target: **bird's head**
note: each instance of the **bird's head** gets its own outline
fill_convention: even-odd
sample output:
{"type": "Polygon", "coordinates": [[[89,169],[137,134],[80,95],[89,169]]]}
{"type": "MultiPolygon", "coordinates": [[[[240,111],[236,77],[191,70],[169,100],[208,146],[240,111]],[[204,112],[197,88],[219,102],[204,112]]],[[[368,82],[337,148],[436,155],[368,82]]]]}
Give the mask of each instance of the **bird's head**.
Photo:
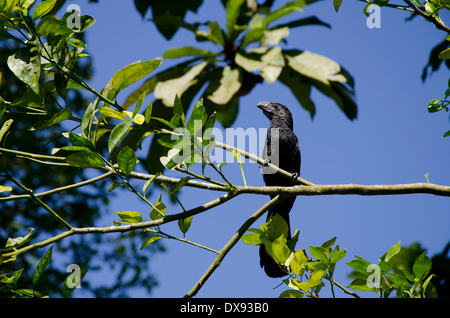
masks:
{"type": "Polygon", "coordinates": [[[271,120],[283,121],[284,122],[289,126],[289,128],[293,129],[293,121],[291,113],[287,107],[279,103],[274,103],[266,101],[264,101],[257,104],[257,107],[261,109],[266,116],[271,120]]]}

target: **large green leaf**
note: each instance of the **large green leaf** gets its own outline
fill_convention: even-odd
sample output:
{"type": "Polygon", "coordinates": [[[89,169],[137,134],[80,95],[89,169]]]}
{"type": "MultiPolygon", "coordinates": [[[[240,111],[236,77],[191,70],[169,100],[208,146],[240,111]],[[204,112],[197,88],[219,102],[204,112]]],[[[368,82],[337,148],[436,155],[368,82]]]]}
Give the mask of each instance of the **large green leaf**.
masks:
{"type": "Polygon", "coordinates": [[[196,29],[196,27],[185,22],[184,17],[188,11],[196,12],[203,2],[202,0],[173,0],[169,1],[165,0],[155,0],[151,1],[145,0],[135,0],[135,4],[139,6],[141,14],[147,11],[148,7],[152,7],[152,19],[159,31],[166,39],[170,40],[177,31],[179,27],[196,29]]]}
{"type": "Polygon", "coordinates": [[[38,4],[34,10],[33,15],[33,20],[37,20],[38,19],[44,15],[51,11],[55,4],[56,4],[57,0],[47,0],[38,4]]]}
{"type": "Polygon", "coordinates": [[[428,274],[431,269],[432,263],[431,259],[423,252],[415,261],[413,265],[413,270],[414,274],[419,280],[423,280],[428,274]]]}
{"type": "Polygon", "coordinates": [[[110,101],[111,100],[115,99],[118,93],[122,90],[131,85],[137,81],[145,77],[156,69],[160,64],[162,60],[160,59],[151,60],[142,62],[136,62],[123,68],[116,72],[113,76],[109,81],[103,91],[103,95],[107,97],[110,101]]]}
{"type": "Polygon", "coordinates": [[[151,93],[153,92],[158,82],[162,82],[171,79],[177,78],[185,74],[190,68],[191,64],[199,60],[199,57],[183,62],[161,72],[160,72],[146,80],[141,86],[129,95],[123,104],[123,107],[126,108],[134,103],[141,97],[144,92],[151,93]]]}
{"type": "Polygon", "coordinates": [[[18,50],[12,55],[8,57],[7,62],[8,66],[13,73],[23,82],[32,89],[35,94],[39,95],[39,81],[41,69],[39,54],[39,50],[37,46],[33,45],[30,45],[18,50]]]}
{"type": "Polygon", "coordinates": [[[312,85],[318,89],[324,94],[333,99],[339,107],[345,114],[348,118],[354,120],[357,116],[357,107],[353,97],[353,92],[354,82],[350,74],[337,63],[329,58],[307,51],[289,50],[291,51],[283,51],[284,55],[288,62],[289,67],[303,76],[312,85]]]}
{"type": "Polygon", "coordinates": [[[314,53],[308,51],[304,51],[294,56],[286,55],[287,60],[290,67],[301,74],[305,76],[321,82],[326,85],[330,85],[330,81],[339,82],[343,83],[347,81],[344,75],[340,74],[341,68],[339,64],[332,60],[324,56],[314,53]]]}
{"type": "Polygon", "coordinates": [[[213,102],[217,104],[225,104],[229,102],[234,95],[238,92],[241,87],[242,80],[242,76],[239,68],[232,69],[230,66],[226,66],[223,70],[222,78],[220,80],[220,85],[212,94],[207,97],[209,99],[213,102]]]}
{"type": "Polygon", "coordinates": [[[287,3],[280,8],[270,13],[263,19],[263,23],[267,25],[268,24],[285,16],[293,12],[298,11],[302,12],[302,8],[306,6],[308,4],[306,0],[297,0],[295,1],[291,1],[287,3]]]}
{"type": "Polygon", "coordinates": [[[239,16],[240,8],[245,1],[246,0],[228,0],[226,4],[226,8],[227,28],[227,37],[229,37],[234,28],[235,27],[238,16],[239,16]]]}
{"type": "Polygon", "coordinates": [[[161,99],[166,106],[172,107],[176,96],[181,97],[186,90],[196,82],[196,78],[205,68],[208,64],[207,60],[200,63],[194,66],[187,72],[183,76],[173,79],[168,80],[163,82],[157,82],[154,92],[156,98],[161,99]]]}
{"type": "Polygon", "coordinates": [[[37,283],[45,270],[50,262],[52,256],[52,252],[53,246],[51,246],[46,252],[39,262],[33,275],[33,287],[36,288],[37,283]]]}
{"type": "Polygon", "coordinates": [[[104,163],[102,159],[98,154],[91,151],[80,151],[82,152],[77,152],[68,156],[67,155],[66,162],[74,166],[84,168],[89,168],[104,167],[104,163]]]}
{"type": "Polygon", "coordinates": [[[290,89],[303,108],[307,110],[310,114],[311,118],[313,118],[316,111],[314,103],[310,98],[311,88],[311,84],[307,83],[302,77],[302,75],[294,71],[289,67],[284,67],[282,72],[279,77],[279,80],[290,89]]]}
{"type": "Polygon", "coordinates": [[[170,49],[165,51],[163,57],[166,58],[176,59],[177,58],[189,56],[214,56],[219,54],[213,52],[189,46],[188,46],[183,47],[170,49]]]}

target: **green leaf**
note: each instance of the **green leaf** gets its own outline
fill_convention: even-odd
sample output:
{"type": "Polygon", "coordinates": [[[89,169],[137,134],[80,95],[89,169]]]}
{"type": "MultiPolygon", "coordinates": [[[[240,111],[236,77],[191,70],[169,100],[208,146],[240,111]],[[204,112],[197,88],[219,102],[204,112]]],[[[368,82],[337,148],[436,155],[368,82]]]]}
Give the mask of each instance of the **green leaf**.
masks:
{"type": "Polygon", "coordinates": [[[191,215],[190,217],[183,219],[178,220],[178,225],[182,233],[185,234],[188,230],[190,227],[193,218],[191,215]]]}
{"type": "Polygon", "coordinates": [[[284,38],[288,37],[290,33],[289,28],[290,27],[281,27],[271,30],[265,30],[263,31],[263,35],[260,40],[262,46],[271,46],[278,45],[284,38]]]}
{"type": "MultiPolygon", "coordinates": [[[[281,236],[276,239],[270,244],[265,244],[266,248],[266,250],[268,250],[269,255],[271,255],[278,264],[285,264],[292,252],[287,246],[287,240],[285,236],[281,236]],[[269,251],[267,247],[270,247],[270,251],[269,251]]],[[[264,243],[264,239],[263,237],[263,241],[264,243]]]]}
{"type": "Polygon", "coordinates": [[[303,108],[310,113],[311,118],[313,118],[316,112],[315,106],[313,102],[310,97],[311,91],[311,85],[305,82],[301,74],[297,73],[289,67],[287,66],[283,68],[283,69],[279,77],[280,82],[281,82],[289,88],[303,108]]]}
{"type": "Polygon", "coordinates": [[[139,212],[131,211],[125,211],[121,212],[117,212],[117,213],[119,216],[124,222],[133,224],[136,223],[141,223],[142,221],[142,216],[139,212]]]}
{"type": "Polygon", "coordinates": [[[123,113],[113,109],[107,106],[102,106],[98,111],[102,114],[108,117],[111,117],[123,120],[124,122],[126,119],[126,115],[123,113]]]}
{"type": "Polygon", "coordinates": [[[450,130],[445,133],[444,134],[442,138],[449,137],[450,135],[450,130]]]}
{"type": "Polygon", "coordinates": [[[86,109],[82,119],[81,126],[82,136],[90,140],[90,136],[92,124],[94,120],[95,119],[96,119],[95,115],[97,111],[96,107],[97,103],[90,103],[86,109]]]}
{"type": "Polygon", "coordinates": [[[89,168],[104,167],[104,163],[102,159],[98,154],[91,151],[81,151],[76,153],[72,154],[67,157],[66,158],[66,162],[74,166],[84,168],[89,168]]]}
{"type": "Polygon", "coordinates": [[[216,104],[227,104],[231,99],[239,90],[242,84],[242,75],[239,68],[235,68],[233,69],[228,65],[224,67],[219,87],[210,95],[207,98],[216,104]]]}
{"type": "Polygon", "coordinates": [[[33,287],[36,288],[37,283],[48,265],[51,259],[52,255],[52,250],[53,246],[51,246],[46,252],[39,262],[33,275],[33,287]]]}
{"type": "Polygon", "coordinates": [[[263,23],[267,25],[268,24],[287,15],[296,11],[298,11],[303,12],[302,8],[306,6],[308,1],[304,0],[297,0],[295,1],[291,1],[287,3],[280,8],[270,13],[263,19],[263,23]]]}
{"type": "Polygon", "coordinates": [[[280,294],[279,298],[302,298],[305,294],[304,292],[297,290],[286,290],[280,294]]]}
{"type": "MultiPolygon", "coordinates": [[[[85,147],[93,151],[95,151],[95,146],[88,140],[82,136],[72,132],[69,132],[69,140],[73,146],[80,147],[85,147]]],[[[66,148],[68,147],[63,147],[66,148]]],[[[64,149],[67,150],[69,149],[64,149]]]]}
{"type": "Polygon", "coordinates": [[[29,87],[31,88],[36,95],[40,94],[39,84],[39,80],[41,71],[41,65],[37,46],[30,45],[18,50],[12,55],[8,57],[7,62],[8,66],[13,73],[23,82],[29,87]]]}
{"type": "Polygon", "coordinates": [[[310,286],[310,288],[313,288],[317,286],[322,282],[322,278],[325,273],[325,271],[323,270],[317,270],[313,272],[312,272],[308,280],[308,282],[310,286]]]}
{"type": "Polygon", "coordinates": [[[8,238],[8,239],[4,248],[0,248],[1,251],[8,251],[13,249],[17,249],[27,243],[31,238],[34,228],[28,228],[29,233],[26,236],[14,238],[8,238]]]}
{"type": "Polygon", "coordinates": [[[183,75],[177,78],[172,79],[165,81],[157,82],[154,92],[155,97],[163,101],[164,104],[169,107],[172,107],[176,96],[181,97],[186,90],[196,82],[196,78],[205,68],[208,64],[207,60],[200,63],[192,67],[183,75]]]}
{"type": "Polygon", "coordinates": [[[260,226],[260,228],[264,231],[265,228],[265,231],[268,236],[272,241],[282,236],[287,237],[289,230],[289,226],[284,218],[279,214],[273,214],[270,218],[268,222],[260,226]]]}
{"type": "Polygon", "coordinates": [[[87,273],[87,269],[83,267],[79,268],[81,267],[76,266],[73,270],[66,278],[63,283],[62,289],[62,293],[63,297],[69,297],[74,290],[78,287],[81,281],[87,273]]]}
{"type": "Polygon", "coordinates": [[[376,291],[375,287],[369,287],[366,280],[364,279],[358,278],[354,280],[346,287],[349,288],[350,288],[354,290],[365,291],[376,291]]]}
{"type": "Polygon", "coordinates": [[[136,155],[135,153],[130,147],[126,146],[126,147],[122,149],[119,153],[117,157],[117,162],[119,167],[126,176],[128,177],[129,175],[133,170],[136,165],[136,155]]]}
{"type": "Polygon", "coordinates": [[[47,1],[42,1],[42,2],[38,4],[34,10],[33,15],[33,19],[34,21],[38,19],[52,10],[57,1],[58,0],[45,0],[47,1]]]}
{"type": "Polygon", "coordinates": [[[235,27],[238,16],[239,16],[240,8],[245,1],[246,0],[228,0],[226,4],[226,14],[227,24],[226,22],[227,28],[227,37],[230,37],[231,33],[235,27]]]}
{"type": "Polygon", "coordinates": [[[401,248],[400,245],[400,240],[396,245],[392,246],[385,255],[386,256],[381,258],[386,262],[390,262],[388,261],[394,256],[399,253],[401,248]]]}
{"type": "Polygon", "coordinates": [[[121,186],[126,186],[122,183],[118,182],[115,182],[109,187],[108,192],[110,192],[117,188],[121,186]]]}
{"type": "Polygon", "coordinates": [[[156,69],[161,63],[161,59],[152,60],[141,62],[139,61],[129,65],[117,71],[109,81],[104,90],[103,95],[107,97],[110,101],[111,100],[115,99],[119,92],[139,80],[145,77],[156,69]]]}
{"type": "Polygon", "coordinates": [[[295,50],[283,51],[289,66],[304,77],[308,82],[312,84],[324,94],[333,99],[335,102],[348,118],[352,120],[357,117],[357,106],[353,98],[353,94],[354,81],[350,74],[343,69],[338,63],[326,57],[307,51],[302,52],[295,50]]]}
{"type": "Polygon", "coordinates": [[[250,245],[261,245],[262,243],[261,239],[260,238],[260,234],[256,233],[246,233],[241,238],[244,243],[250,245]]]}
{"type": "Polygon", "coordinates": [[[413,267],[413,271],[414,275],[422,281],[428,274],[431,269],[432,265],[432,262],[430,258],[423,252],[415,261],[413,267]]]}
{"type": "MultiPolygon", "coordinates": [[[[175,125],[178,127],[185,127],[185,116],[182,104],[177,94],[175,97],[173,108],[173,113],[174,117],[177,116],[180,120],[179,125],[175,125]]],[[[170,120],[172,121],[170,122],[176,122],[174,121],[170,120]]]]}
{"type": "Polygon", "coordinates": [[[330,248],[332,247],[330,246],[333,246],[336,240],[336,237],[333,237],[333,238],[323,243],[323,244],[320,246],[326,250],[330,248]]]}
{"type": "Polygon", "coordinates": [[[342,258],[346,256],[346,251],[345,249],[343,250],[335,250],[332,254],[330,258],[331,263],[335,264],[336,263],[342,259],[342,258]]]}
{"type": "MultiPolygon", "coordinates": [[[[143,92],[139,99],[138,100],[132,114],[131,118],[135,119],[136,115],[138,115],[140,108],[145,98],[148,93],[148,89],[147,91],[143,92]]],[[[145,117],[144,118],[145,120],[145,117]]]]}
{"type": "Polygon", "coordinates": [[[191,116],[188,121],[186,125],[186,129],[189,131],[191,138],[195,138],[196,137],[200,134],[199,138],[201,135],[203,126],[206,122],[207,118],[208,119],[205,107],[203,105],[199,105],[193,109],[191,116]]]}
{"type": "Polygon", "coordinates": [[[208,22],[209,32],[210,33],[204,34],[202,31],[198,30],[196,32],[197,37],[200,41],[202,37],[203,37],[212,42],[220,45],[223,46],[225,45],[225,41],[223,32],[219,25],[216,21],[208,22]]]}
{"type": "Polygon", "coordinates": [[[405,290],[407,290],[411,287],[406,279],[406,278],[396,273],[391,272],[387,274],[389,277],[396,286],[401,288],[405,290]]]}
{"type": "Polygon", "coordinates": [[[161,203],[161,194],[156,202],[155,201],[154,208],[150,212],[150,217],[152,220],[156,220],[161,218],[165,216],[166,211],[166,207],[162,201],[161,203]]]}
{"type": "Polygon", "coordinates": [[[205,57],[218,55],[219,54],[213,52],[189,46],[184,46],[186,47],[175,48],[165,51],[163,57],[166,58],[175,59],[188,56],[205,56],[205,57]]]}
{"type": "Polygon", "coordinates": [[[181,178],[178,182],[173,185],[169,192],[169,194],[173,194],[177,192],[179,190],[190,180],[191,180],[191,177],[188,176],[186,177],[181,178]]]}
{"type": "Polygon", "coordinates": [[[291,271],[295,274],[293,275],[298,275],[303,276],[304,271],[306,270],[306,266],[305,266],[308,261],[308,257],[305,254],[303,250],[296,250],[294,254],[294,258],[289,264],[291,271]]]}
{"type": "Polygon", "coordinates": [[[145,193],[148,188],[151,184],[157,177],[161,175],[161,172],[157,172],[159,173],[156,173],[153,177],[146,181],[146,182],[143,187],[143,192],[145,196],[145,193]]]}
{"type": "Polygon", "coordinates": [[[130,128],[132,124],[133,120],[128,120],[126,121],[121,123],[115,127],[114,128],[111,132],[108,143],[108,150],[111,154],[115,148],[118,144],[124,137],[130,128]]]}
{"type": "Polygon", "coordinates": [[[370,273],[367,272],[367,268],[371,265],[371,263],[355,255],[355,257],[356,259],[349,261],[351,262],[344,263],[347,265],[358,272],[364,274],[365,276],[369,276],[370,273]]]}
{"type": "Polygon", "coordinates": [[[326,264],[328,264],[328,257],[326,251],[323,247],[313,246],[309,246],[309,249],[312,257],[326,264]]]}
{"type": "Polygon", "coordinates": [[[7,119],[3,124],[0,130],[0,142],[3,138],[3,136],[7,136],[7,133],[13,122],[13,119],[7,119]]]}
{"type": "Polygon", "coordinates": [[[151,100],[150,102],[145,111],[144,110],[144,115],[145,123],[149,124],[151,119],[151,116],[153,107],[153,103],[151,100]]]}
{"type": "Polygon", "coordinates": [[[145,247],[154,242],[164,237],[160,235],[153,235],[151,236],[144,240],[144,241],[141,246],[140,250],[144,249],[145,247]]]}
{"type": "Polygon", "coordinates": [[[333,4],[336,12],[338,12],[339,9],[342,3],[342,0],[333,0],[333,4]]]}

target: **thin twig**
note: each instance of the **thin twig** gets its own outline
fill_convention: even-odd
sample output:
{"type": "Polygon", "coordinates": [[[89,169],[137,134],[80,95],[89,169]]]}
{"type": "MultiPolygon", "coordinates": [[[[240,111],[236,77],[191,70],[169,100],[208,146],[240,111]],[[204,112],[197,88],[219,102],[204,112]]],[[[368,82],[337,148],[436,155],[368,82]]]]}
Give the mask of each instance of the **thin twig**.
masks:
{"type": "MultiPolygon", "coordinates": [[[[85,186],[102,180],[114,175],[114,173],[112,172],[107,172],[99,176],[81,182],[68,185],[57,188],[51,190],[33,194],[36,197],[40,197],[49,195],[60,192],[65,191],[76,188],[85,186]]],[[[25,194],[21,195],[13,195],[6,197],[0,197],[0,202],[3,201],[9,201],[22,199],[31,198],[32,197],[28,194],[25,194]]]]}
{"type": "Polygon", "coordinates": [[[444,31],[448,33],[450,33],[450,28],[446,26],[432,15],[422,11],[414,4],[410,1],[408,0],[404,0],[404,2],[408,4],[414,11],[416,13],[423,17],[427,20],[435,25],[436,27],[437,28],[444,31]]]}

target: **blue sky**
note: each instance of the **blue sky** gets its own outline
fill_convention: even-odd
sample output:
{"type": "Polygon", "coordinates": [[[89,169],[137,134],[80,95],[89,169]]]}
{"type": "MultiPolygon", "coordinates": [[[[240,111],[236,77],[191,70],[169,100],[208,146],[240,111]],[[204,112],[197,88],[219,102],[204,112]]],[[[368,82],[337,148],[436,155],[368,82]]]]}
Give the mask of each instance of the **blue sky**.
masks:
{"type": "MultiPolygon", "coordinates": [[[[312,95],[317,111],[314,119],[299,105],[290,91],[279,83],[259,85],[248,95],[241,99],[239,115],[233,127],[268,127],[269,121],[255,105],[264,100],[279,102],[289,107],[294,117],[294,130],[299,138],[302,155],[302,177],[317,184],[386,184],[426,182],[424,174],[428,174],[431,183],[450,184],[450,172],[448,160],[450,153],[450,138],[442,139],[443,133],[449,129],[449,116],[445,113],[428,114],[426,107],[429,100],[443,98],[450,72],[444,68],[432,74],[424,84],[420,78],[431,48],[441,41],[444,34],[419,18],[405,23],[406,13],[388,8],[381,9],[381,28],[369,29],[362,11],[364,4],[358,1],[345,1],[337,14],[330,1],[323,1],[306,8],[304,13],[295,13],[297,18],[315,15],[332,26],[332,30],[322,27],[304,27],[291,32],[286,47],[312,51],[333,59],[345,67],[355,78],[358,119],[349,121],[332,101],[315,90],[312,95]]],[[[450,211],[448,198],[418,194],[412,195],[363,197],[354,195],[298,197],[291,213],[291,229],[301,229],[297,248],[320,244],[335,236],[341,249],[347,248],[347,255],[335,269],[335,279],[345,287],[351,282],[346,276],[352,270],[344,264],[357,255],[375,263],[382,254],[400,240],[403,247],[419,241],[430,256],[440,253],[449,239],[450,211]]],[[[138,60],[147,60],[159,57],[169,48],[194,44],[192,33],[180,30],[171,41],[166,41],[150,22],[142,20],[130,1],[101,1],[99,6],[86,1],[76,1],[82,13],[92,15],[98,22],[87,31],[87,51],[92,55],[95,74],[90,84],[99,91],[118,69],[138,60]]],[[[259,266],[258,248],[239,241],[199,292],[197,297],[277,297],[285,289],[280,280],[267,278],[259,266]]],[[[159,284],[150,296],[135,289],[131,294],[136,297],[180,297],[190,290],[215,258],[215,254],[169,239],[163,243],[168,252],[156,254],[150,261],[159,284]]],[[[269,199],[263,196],[243,195],[215,209],[195,217],[187,235],[188,239],[218,250],[228,241],[242,223],[269,199]]],[[[111,206],[111,215],[106,215],[98,226],[107,226],[117,219],[114,212],[126,210],[140,211],[145,216],[148,209],[135,198],[125,194],[114,199],[111,206]]],[[[189,21],[213,19],[226,19],[219,0],[205,0],[197,15],[188,14],[189,21]]],[[[187,209],[218,197],[222,193],[210,193],[200,190],[185,189],[179,199],[187,209]]],[[[256,164],[247,164],[244,168],[248,185],[263,186],[262,177],[256,164]]],[[[235,183],[243,184],[238,165],[229,165],[223,169],[235,183]]],[[[163,231],[182,237],[175,223],[162,227],[163,231]]],[[[89,278],[95,281],[106,279],[102,274],[92,273],[99,276],[89,278]]],[[[329,286],[323,288],[322,297],[330,296],[329,286]]],[[[127,90],[119,95],[119,102],[123,102],[127,95],[127,90]]],[[[160,69],[170,66],[171,61],[164,61],[160,69]]],[[[171,212],[180,212],[179,207],[173,205],[171,212]]],[[[264,223],[264,216],[253,227],[264,223]]],[[[337,296],[344,297],[338,290],[337,296]]]]}

